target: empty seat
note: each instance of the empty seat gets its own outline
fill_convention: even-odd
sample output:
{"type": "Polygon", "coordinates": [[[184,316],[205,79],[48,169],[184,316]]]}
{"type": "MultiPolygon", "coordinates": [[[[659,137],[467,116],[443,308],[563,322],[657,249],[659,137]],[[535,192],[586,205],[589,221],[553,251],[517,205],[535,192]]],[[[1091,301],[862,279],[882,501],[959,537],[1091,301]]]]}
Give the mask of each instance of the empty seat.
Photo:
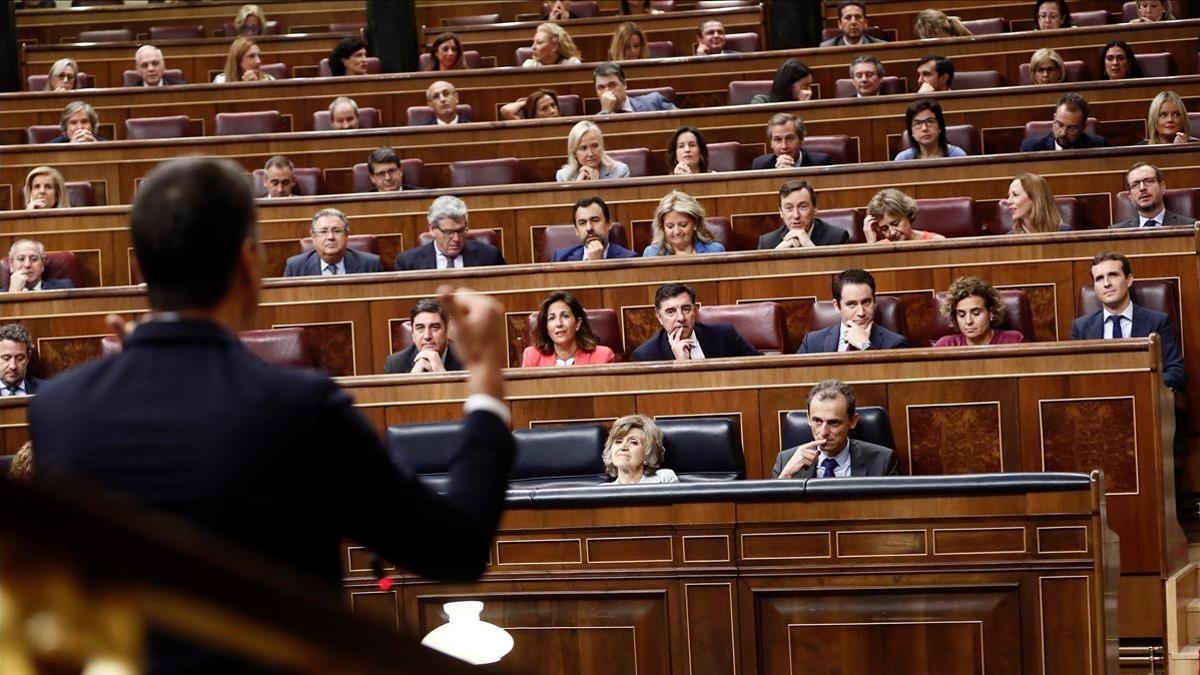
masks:
{"type": "MultiPolygon", "coordinates": [[[[368,253],[379,255],[379,251],[378,238],[372,234],[351,234],[348,238],[347,247],[359,252],[368,253]]],[[[301,252],[307,252],[315,249],[312,237],[305,237],[300,240],[301,252]]]]}
{"type": "MultiPolygon", "coordinates": [[[[125,70],[123,73],[122,82],[123,86],[134,86],[142,81],[140,74],[135,70],[125,70]]],[[[183,74],[182,69],[167,69],[163,71],[164,73],[164,78],[174,79],[179,81],[183,81],[183,74]]]]}
{"type": "MultiPolygon", "coordinates": [[[[889,417],[885,408],[872,406],[856,408],[859,417],[857,425],[848,433],[850,438],[894,449],[895,444],[889,417]]],[[[812,432],[808,420],[806,410],[792,410],[785,415],[781,430],[781,451],[813,440],[812,432]]]]}
{"type": "Polygon", "coordinates": [[[686,417],[660,419],[655,422],[663,432],[665,455],[662,466],[676,472],[681,483],[727,481],[745,478],[745,462],[739,424],[733,419],[722,417],[686,417]]]}
{"type": "Polygon", "coordinates": [[[582,98],[576,94],[561,94],[557,96],[560,116],[564,117],[575,116],[583,114],[583,107],[582,98]]]}
{"type": "MultiPolygon", "coordinates": [[[[980,155],[980,146],[979,133],[975,126],[969,125],[955,125],[947,126],[946,131],[947,140],[949,144],[959,146],[969,155],[980,155]]],[[[904,130],[901,136],[901,147],[906,148],[910,147],[911,141],[908,130],[904,130]]]]}
{"type": "MultiPolygon", "coordinates": [[[[417,126],[434,124],[435,114],[432,108],[428,106],[411,106],[406,109],[407,126],[417,126]]],[[[457,105],[457,114],[461,120],[468,120],[472,119],[472,109],[470,105],[464,104],[457,105]]]]}
{"type": "MultiPolygon", "coordinates": [[[[1064,62],[1065,71],[1063,81],[1068,82],[1079,82],[1091,80],[1090,71],[1085,61],[1078,60],[1064,62]]],[[[1027,85],[1032,84],[1031,72],[1029,63],[1022,63],[1019,67],[1019,85],[1027,85]]]]}
{"type": "Polygon", "coordinates": [[[862,243],[866,241],[863,228],[865,209],[848,208],[840,209],[821,209],[818,216],[828,224],[846,231],[850,236],[848,243],[862,243]]]}
{"type": "Polygon", "coordinates": [[[667,58],[675,55],[674,45],[672,41],[651,41],[647,43],[648,58],[667,58]]]}
{"type": "MultiPolygon", "coordinates": [[[[294,173],[295,179],[294,196],[308,196],[325,194],[323,169],[313,167],[296,167],[294,173]]],[[[255,189],[256,197],[264,197],[267,193],[264,183],[264,169],[256,169],[252,172],[255,189]]]]}
{"type": "Polygon", "coordinates": [[[1176,73],[1176,68],[1173,56],[1170,52],[1162,52],[1158,53],[1153,53],[1139,54],[1135,55],[1138,66],[1146,77],[1161,77],[1174,76],[1176,73]]]}
{"type": "MultiPolygon", "coordinates": [[[[998,329],[1015,330],[1023,334],[1025,342],[1031,342],[1035,340],[1032,310],[1027,296],[1023,290],[997,289],[1004,306],[1004,317],[998,329]]],[[[942,336],[956,334],[957,330],[951,321],[940,312],[941,303],[947,294],[943,291],[939,291],[933,296],[934,311],[930,313],[934,322],[930,336],[934,342],[942,336]]],[[[914,344],[913,347],[922,347],[927,345],[914,344]]]]}
{"type": "Polygon", "coordinates": [[[132,30],[126,29],[106,29],[102,30],[81,31],[76,41],[80,43],[85,43],[89,42],[98,43],[125,42],[129,42],[133,41],[135,36],[132,30]]]}
{"type": "Polygon", "coordinates": [[[444,492],[448,487],[450,466],[458,454],[463,436],[464,425],[462,421],[453,421],[389,426],[386,433],[385,444],[392,462],[404,471],[416,476],[424,483],[436,491],[444,492]]]}
{"type": "Polygon", "coordinates": [[[1100,9],[1101,10],[1072,11],[1072,22],[1077,26],[1087,26],[1106,25],[1112,23],[1112,17],[1108,10],[1100,9]]]}
{"type": "Polygon", "coordinates": [[[990,70],[984,71],[968,71],[958,72],[955,76],[953,82],[952,89],[957,90],[971,90],[976,89],[1000,87],[1004,86],[1004,78],[998,71],[990,70]]]}
{"type": "MultiPolygon", "coordinates": [[[[908,328],[903,305],[898,298],[886,295],[876,295],[876,302],[874,316],[874,321],[886,328],[902,335],[907,335],[908,328]]],[[[809,331],[816,331],[838,323],[841,317],[832,300],[825,300],[814,303],[813,309],[810,319],[809,331]]]]}
{"type": "Polygon", "coordinates": [[[949,198],[917,199],[918,211],[913,228],[935,232],[946,237],[967,237],[985,234],[983,228],[976,222],[974,198],[964,197],[951,197],[949,198]]]}
{"type": "MultiPolygon", "coordinates": [[[[1171,188],[1164,191],[1164,204],[1167,210],[1186,216],[1200,219],[1200,188],[1192,188],[1171,188]]],[[[1114,222],[1120,222],[1131,219],[1137,214],[1136,209],[1129,199],[1129,191],[1122,191],[1117,194],[1115,199],[1114,222]]]]}
{"type": "MultiPolygon", "coordinates": [[[[48,78],[48,74],[37,74],[27,76],[27,87],[28,91],[44,91],[48,78]]],[[[76,89],[88,89],[93,88],[95,84],[93,76],[84,72],[78,72],[76,76],[76,89]]]]}
{"type": "MultiPolygon", "coordinates": [[[[886,76],[881,79],[880,95],[887,95],[907,93],[907,79],[895,76],[886,76]]],[[[835,81],[835,98],[855,98],[857,93],[852,80],[847,78],[842,78],[835,81]]]]}
{"type": "MultiPolygon", "coordinates": [[[[502,242],[498,232],[491,229],[469,229],[466,233],[467,239],[486,243],[498,249],[502,249],[502,242]]],[[[418,245],[423,245],[433,241],[433,236],[427,229],[418,235],[418,245]]]]}
{"type": "Polygon", "coordinates": [[[316,364],[303,327],[284,327],[276,328],[244,331],[239,333],[239,338],[246,349],[268,364],[297,367],[314,368],[316,364]]]}
{"type": "MultiPolygon", "coordinates": [[[[71,251],[46,251],[43,277],[50,279],[70,279],[76,288],[83,287],[83,280],[76,255],[71,251]]],[[[9,285],[11,273],[10,263],[7,251],[0,258],[0,287],[7,289],[9,285]]]]}
{"type": "Polygon", "coordinates": [[[612,159],[623,162],[629,166],[631,177],[641,177],[651,175],[651,153],[649,149],[645,148],[634,148],[636,149],[608,150],[607,153],[612,159]]]}
{"type": "Polygon", "coordinates": [[[269,75],[276,80],[287,79],[289,78],[287,65],[284,63],[268,63],[260,65],[260,70],[269,75]]]}
{"type": "Polygon", "coordinates": [[[835,164],[856,163],[860,160],[857,140],[847,135],[828,135],[826,136],[807,136],[802,142],[802,147],[811,151],[816,151],[828,154],[832,157],[835,164]]]}
{"type": "Polygon", "coordinates": [[[166,25],[164,26],[151,26],[149,29],[150,41],[155,42],[164,40],[185,39],[196,39],[206,37],[205,30],[203,25],[166,25]]]}
{"type": "Polygon", "coordinates": [[[452,17],[443,17],[440,23],[444,26],[455,26],[484,25],[500,23],[501,19],[501,15],[497,13],[495,14],[488,14],[472,15],[452,17]]]}
{"type": "Polygon", "coordinates": [[[728,250],[733,250],[734,236],[733,238],[731,218],[723,216],[709,216],[705,218],[705,225],[713,236],[714,241],[720,243],[728,250]]]}
{"type": "Polygon", "coordinates": [[[189,118],[185,115],[172,116],[145,118],[131,118],[125,120],[126,139],[131,140],[174,138],[197,136],[189,118]]]}
{"type": "Polygon", "coordinates": [[[674,88],[669,86],[648,88],[636,89],[631,89],[627,90],[627,96],[640,96],[652,93],[659,93],[666,99],[672,102],[676,102],[676,92],[674,88]]]}
{"type": "MultiPolygon", "coordinates": [[[[405,189],[419,189],[425,187],[423,176],[423,161],[419,158],[401,159],[402,183],[405,189]]],[[[375,190],[370,178],[367,163],[354,164],[352,171],[352,191],[357,192],[369,192],[375,190]]]]}
{"type": "Polygon", "coordinates": [[[754,302],[728,305],[703,305],[698,309],[697,320],[706,323],[731,323],[743,338],[761,352],[769,354],[778,354],[783,352],[785,341],[785,322],[782,306],[773,302],[754,302]]]}
{"type": "Polygon", "coordinates": [[[524,182],[520,162],[517,158],[508,157],[504,158],[452,162],[450,165],[451,187],[465,187],[487,185],[506,185],[524,182]]]}
{"type": "MultiPolygon", "coordinates": [[[[1024,139],[1037,138],[1042,137],[1051,132],[1052,126],[1052,121],[1048,120],[1029,121],[1025,126],[1024,139]]],[[[1097,129],[1097,120],[1093,117],[1089,117],[1086,122],[1084,128],[1085,133],[1095,134],[1097,129]]]]}
{"type": "Polygon", "coordinates": [[[34,125],[27,128],[26,139],[28,144],[37,144],[48,143],[52,140],[63,134],[61,127],[57,125],[34,125]]]}
{"type": "MultiPolygon", "coordinates": [[[[539,252],[537,258],[538,262],[550,262],[555,251],[564,248],[571,248],[580,244],[574,225],[570,224],[550,225],[541,229],[536,248],[539,252]]],[[[618,222],[612,221],[610,225],[609,234],[609,241],[628,247],[628,242],[623,226],[618,222]]],[[[619,342],[613,351],[620,353],[619,342]]]]}
{"type": "Polygon", "coordinates": [[[257,134],[274,133],[288,130],[283,127],[284,121],[279,111],[266,111],[245,112],[237,113],[218,113],[215,118],[215,135],[220,136],[224,135],[257,134]]]}
{"type": "MultiPolygon", "coordinates": [[[[1155,279],[1135,279],[1130,286],[1130,296],[1134,304],[1150,309],[1168,314],[1177,337],[1182,335],[1178,292],[1178,288],[1173,280],[1155,279]]],[[[1089,285],[1080,288],[1080,317],[1101,310],[1101,304],[1095,294],[1093,287],[1089,285]]]]}
{"type": "MultiPolygon", "coordinates": [[[[380,112],[377,108],[369,107],[358,108],[358,116],[360,128],[376,128],[380,126],[380,112]]],[[[332,129],[330,115],[328,110],[321,110],[313,113],[313,129],[319,131],[327,131],[332,129]]]]}
{"type": "Polygon", "coordinates": [[[602,458],[606,434],[601,426],[593,424],[570,425],[514,430],[513,434],[517,449],[516,455],[510,476],[510,483],[513,487],[566,486],[600,485],[608,480],[602,458]]]}
{"type": "MultiPolygon", "coordinates": [[[[468,68],[474,69],[483,67],[482,59],[478,50],[463,50],[463,59],[468,68]]],[[[419,55],[419,69],[423,71],[431,70],[433,63],[431,53],[426,52],[419,55]]]]}
{"type": "MultiPolygon", "coordinates": [[[[367,57],[366,64],[368,74],[378,74],[383,72],[381,60],[377,57],[367,57]]],[[[319,62],[318,69],[318,76],[323,77],[327,77],[334,76],[330,68],[328,58],[324,58],[319,62]]]]}
{"type": "Polygon", "coordinates": [[[710,170],[721,172],[749,170],[752,164],[752,158],[743,150],[743,146],[739,142],[733,141],[728,142],[712,143],[707,145],[709,155],[708,164],[710,170]]]}
{"type": "MultiPolygon", "coordinates": [[[[611,348],[618,362],[624,360],[624,355],[620,331],[620,321],[615,310],[608,308],[586,308],[585,312],[590,326],[597,339],[599,344],[611,348]]],[[[536,328],[537,312],[531,312],[527,318],[525,336],[525,345],[535,345],[534,334],[536,328]]]]}
{"type": "Polygon", "coordinates": [[[749,32],[742,33],[731,33],[726,35],[726,49],[730,51],[745,53],[761,51],[761,39],[757,33],[749,32]]]}
{"type": "Polygon", "coordinates": [[[532,47],[519,47],[514,51],[515,65],[519,66],[532,57],[532,47]]]}
{"type": "Polygon", "coordinates": [[[969,30],[972,35],[986,35],[1001,34],[1009,32],[1009,28],[1008,21],[999,17],[988,18],[962,21],[963,25],[969,30]]]}
{"type": "MultiPolygon", "coordinates": [[[[276,20],[269,20],[264,24],[261,35],[265,36],[270,35],[277,35],[281,33],[280,22],[276,20]]],[[[232,22],[225,22],[223,29],[225,37],[234,37],[239,35],[236,25],[232,22]]],[[[340,32],[331,30],[330,32],[340,32]]]]}
{"type": "Polygon", "coordinates": [[[769,95],[773,84],[773,80],[737,80],[729,82],[727,90],[728,92],[727,99],[728,105],[740,105],[749,104],[754,96],[760,94],[769,95]]]}
{"type": "Polygon", "coordinates": [[[91,182],[85,181],[79,181],[77,182],[67,182],[65,185],[68,195],[68,200],[71,207],[89,207],[98,205],[94,187],[91,182]]]}

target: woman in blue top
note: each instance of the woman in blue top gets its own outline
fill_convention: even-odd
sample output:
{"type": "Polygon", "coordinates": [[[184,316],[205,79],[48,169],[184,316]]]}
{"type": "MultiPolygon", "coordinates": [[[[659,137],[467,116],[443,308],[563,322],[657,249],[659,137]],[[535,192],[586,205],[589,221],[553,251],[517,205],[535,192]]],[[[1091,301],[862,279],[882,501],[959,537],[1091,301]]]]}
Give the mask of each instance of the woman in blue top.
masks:
{"type": "Polygon", "coordinates": [[[910,146],[896,155],[895,161],[949,157],[961,157],[967,154],[963,149],[947,142],[943,112],[939,103],[930,99],[922,99],[911,104],[906,111],[906,125],[908,129],[910,146]]]}
{"type": "Polygon", "coordinates": [[[684,192],[676,190],[671,192],[661,199],[656,210],[653,222],[653,242],[644,249],[643,256],[672,255],[725,252],[724,245],[714,240],[714,236],[705,223],[705,213],[703,208],[695,198],[684,192]]]}

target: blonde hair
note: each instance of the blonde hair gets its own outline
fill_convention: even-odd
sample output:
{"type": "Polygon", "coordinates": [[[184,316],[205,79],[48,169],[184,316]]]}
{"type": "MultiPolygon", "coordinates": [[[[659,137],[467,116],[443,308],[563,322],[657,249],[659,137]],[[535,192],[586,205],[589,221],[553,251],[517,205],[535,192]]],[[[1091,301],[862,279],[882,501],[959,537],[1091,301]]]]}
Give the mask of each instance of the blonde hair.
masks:
{"type": "Polygon", "coordinates": [[[635,35],[641,38],[641,48],[637,57],[639,59],[647,58],[648,52],[648,43],[644,33],[635,22],[625,22],[619,25],[613,36],[608,52],[608,61],[620,61],[625,60],[624,52],[629,39],[635,35]]]}
{"type": "Polygon", "coordinates": [[[918,212],[916,201],[900,190],[892,188],[885,188],[874,195],[868,203],[867,208],[868,215],[878,218],[889,215],[907,219],[913,226],[918,212]]]}
{"type": "Polygon", "coordinates": [[[1065,81],[1066,77],[1066,69],[1064,60],[1059,53],[1052,49],[1048,48],[1040,48],[1033,53],[1029,61],[1030,73],[1030,81],[1035,82],[1035,72],[1039,64],[1047,60],[1051,60],[1058,66],[1061,76],[1060,81],[1065,81]]]}
{"type": "Polygon", "coordinates": [[[665,455],[662,431],[650,417],[638,414],[623,416],[616,420],[611,428],[606,441],[602,455],[602,460],[609,476],[616,477],[618,472],[616,467],[612,460],[612,447],[616,441],[623,439],[634,429],[641,430],[646,438],[646,452],[644,470],[644,475],[653,475],[660,467],[665,455]]]}
{"type": "Polygon", "coordinates": [[[51,66],[44,90],[53,92],[55,79],[69,66],[74,70],[76,78],[72,89],[80,89],[79,72],[79,67],[75,60],[68,58],[63,58],[58,60],[51,66]]]}
{"type": "Polygon", "coordinates": [[[1015,177],[1032,202],[1032,209],[1028,223],[1013,222],[1013,233],[1030,233],[1057,232],[1062,223],[1061,215],[1057,207],[1052,190],[1046,180],[1038,174],[1024,173],[1015,177]]]}
{"type": "Polygon", "coordinates": [[[246,4],[240,8],[235,18],[234,23],[236,29],[240,33],[247,18],[252,15],[259,19],[260,27],[260,33],[265,30],[267,21],[264,13],[258,5],[254,4],[246,4]]]}
{"type": "Polygon", "coordinates": [[[603,134],[597,125],[589,120],[583,120],[574,125],[569,133],[567,141],[567,163],[562,167],[568,169],[568,179],[573,179],[577,176],[581,166],[577,158],[576,153],[584,135],[590,132],[595,132],[600,143],[601,157],[601,168],[610,169],[614,166],[614,161],[609,157],[604,149],[603,134]]]}
{"type": "Polygon", "coordinates": [[[1146,143],[1153,144],[1172,143],[1174,139],[1160,140],[1157,131],[1157,124],[1162,105],[1167,102],[1173,103],[1181,115],[1180,130],[1190,139],[1190,130],[1187,110],[1181,98],[1174,91],[1163,91],[1156,95],[1150,105],[1146,122],[1146,143]]]}
{"type": "Polygon", "coordinates": [[[656,209],[653,221],[653,238],[652,245],[665,255],[675,254],[675,251],[667,239],[663,220],[668,213],[677,212],[685,214],[692,218],[695,226],[695,238],[705,243],[711,242],[714,238],[705,221],[706,214],[701,204],[693,197],[687,193],[677,190],[673,190],[661,199],[656,209]]]}
{"type": "Polygon", "coordinates": [[[241,82],[241,77],[243,72],[241,68],[241,61],[250,48],[258,44],[255,39],[247,37],[240,36],[232,42],[226,59],[224,71],[225,81],[229,83],[241,82]]]}
{"type": "Polygon", "coordinates": [[[917,14],[914,25],[914,33],[917,38],[922,39],[944,37],[943,33],[951,37],[968,36],[972,34],[956,16],[949,16],[939,10],[931,9],[925,9],[917,14]]]}
{"type": "Polygon", "coordinates": [[[547,22],[539,25],[535,32],[543,32],[550,36],[555,42],[556,46],[556,50],[559,56],[558,62],[572,58],[581,58],[581,53],[571,37],[564,28],[554,23],[547,22]]]}
{"type": "Polygon", "coordinates": [[[42,175],[49,175],[55,183],[55,201],[49,208],[66,208],[70,206],[63,175],[56,169],[48,166],[40,166],[31,170],[27,175],[23,190],[24,201],[27,205],[31,197],[33,179],[42,175]]]}
{"type": "Polygon", "coordinates": [[[8,473],[8,479],[21,482],[29,482],[33,476],[32,441],[27,441],[17,452],[13,458],[8,473]]]}

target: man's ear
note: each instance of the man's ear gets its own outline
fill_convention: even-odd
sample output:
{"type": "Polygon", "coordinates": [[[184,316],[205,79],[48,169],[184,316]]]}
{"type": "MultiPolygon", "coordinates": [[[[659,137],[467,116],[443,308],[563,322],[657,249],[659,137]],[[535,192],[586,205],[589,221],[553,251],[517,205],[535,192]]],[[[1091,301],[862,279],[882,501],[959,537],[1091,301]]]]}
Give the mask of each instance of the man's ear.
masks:
{"type": "Polygon", "coordinates": [[[859,421],[859,415],[857,411],[849,417],[848,424],[848,429],[854,429],[857,425],[859,421]]]}

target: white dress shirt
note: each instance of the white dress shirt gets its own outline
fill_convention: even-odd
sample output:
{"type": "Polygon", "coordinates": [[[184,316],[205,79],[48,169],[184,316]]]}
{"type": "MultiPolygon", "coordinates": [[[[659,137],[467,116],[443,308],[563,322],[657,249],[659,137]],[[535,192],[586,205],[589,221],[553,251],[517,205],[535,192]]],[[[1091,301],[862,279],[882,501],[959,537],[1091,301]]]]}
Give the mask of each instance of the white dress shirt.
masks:
{"type": "Polygon", "coordinates": [[[331,265],[322,259],[320,260],[321,268],[321,274],[324,276],[331,276],[335,275],[329,268],[331,267],[336,268],[336,275],[344,275],[346,274],[345,259],[344,257],[336,263],[331,265]]]}
{"type": "Polygon", "coordinates": [[[835,477],[849,477],[851,474],[850,451],[849,453],[850,442],[848,438],[845,446],[840,452],[835,455],[829,455],[823,449],[816,460],[814,477],[822,477],[824,472],[824,468],[822,464],[827,458],[833,458],[837,463],[834,472],[835,477]]]}
{"type": "Polygon", "coordinates": [[[449,266],[457,269],[464,267],[463,254],[462,252],[454,258],[452,265],[449,259],[435,244],[435,249],[437,269],[447,269],[449,266]]]}
{"type": "Polygon", "coordinates": [[[1123,337],[1126,338],[1132,337],[1133,323],[1133,302],[1128,302],[1123,310],[1118,313],[1112,313],[1106,308],[1103,310],[1104,314],[1104,331],[1103,335],[1104,339],[1112,339],[1113,335],[1113,324],[1109,319],[1113,316],[1120,316],[1123,337]]]}
{"type": "Polygon", "coordinates": [[[26,383],[24,379],[21,382],[17,383],[15,392],[10,390],[7,384],[0,383],[0,397],[21,396],[27,396],[26,383]]]}
{"type": "Polygon", "coordinates": [[[448,122],[444,121],[439,118],[435,118],[437,125],[450,125],[459,123],[459,117],[457,114],[452,120],[448,122]]]}
{"type": "Polygon", "coordinates": [[[1146,222],[1153,219],[1156,223],[1156,226],[1163,226],[1166,212],[1165,204],[1164,207],[1156,214],[1150,217],[1141,216],[1140,212],[1138,216],[1139,220],[1139,227],[1147,227],[1146,222]]]}

